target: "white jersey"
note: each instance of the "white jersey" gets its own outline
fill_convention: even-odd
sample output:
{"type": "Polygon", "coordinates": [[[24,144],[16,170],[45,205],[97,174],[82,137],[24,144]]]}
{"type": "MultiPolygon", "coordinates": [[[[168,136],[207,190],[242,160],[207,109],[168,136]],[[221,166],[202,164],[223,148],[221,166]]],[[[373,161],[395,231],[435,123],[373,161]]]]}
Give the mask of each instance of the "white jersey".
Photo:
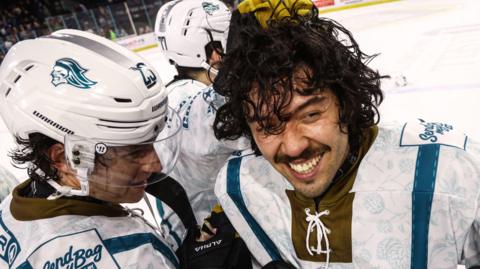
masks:
{"type": "Polygon", "coordinates": [[[131,210],[135,211],[153,225],[160,228],[165,240],[171,248],[175,251],[180,247],[187,234],[186,229],[178,215],[166,204],[152,195],[146,193],[143,199],[136,203],[126,203],[121,205],[131,210]]]}
{"type": "MultiPolygon", "coordinates": [[[[170,176],[179,182],[185,189],[198,223],[202,223],[204,219],[210,214],[214,205],[218,203],[213,190],[217,174],[228,158],[233,154],[247,148],[246,140],[240,139],[236,141],[220,141],[215,138],[212,126],[215,118],[216,109],[224,103],[223,98],[214,91],[212,87],[208,87],[197,81],[185,79],[174,82],[167,87],[169,94],[169,105],[179,113],[182,121],[182,142],[177,163],[170,176]]],[[[181,234],[184,234],[184,227],[175,214],[163,203],[156,202],[164,223],[172,227],[171,231],[178,231],[177,238],[181,238],[181,234]]]]}
{"type": "Polygon", "coordinates": [[[301,198],[284,177],[275,170],[264,158],[251,155],[231,159],[220,172],[216,184],[215,191],[227,216],[245,242],[259,264],[264,265],[273,260],[284,260],[299,268],[322,268],[328,260],[331,269],[344,268],[456,268],[459,263],[465,263],[467,268],[480,265],[480,145],[449,125],[420,120],[401,125],[381,125],[373,143],[353,172],[350,187],[328,203],[323,203],[323,198],[316,207],[314,200],[301,198]]]}
{"type": "Polygon", "coordinates": [[[22,269],[31,268],[137,268],[179,268],[179,262],[173,250],[167,244],[164,239],[141,218],[127,215],[120,206],[116,206],[63,198],[52,200],[20,197],[19,190],[28,185],[27,181],[19,186],[0,204],[0,268],[18,268],[22,269]],[[66,210],[70,215],[64,214],[66,210]]]}
{"type": "Polygon", "coordinates": [[[8,170],[1,166],[0,167],[0,201],[1,201],[12,191],[15,186],[19,183],[13,174],[11,174],[8,170]]]}
{"type": "Polygon", "coordinates": [[[207,88],[207,85],[199,81],[191,79],[182,79],[169,83],[167,86],[168,98],[168,102],[169,106],[177,110],[178,113],[179,106],[182,102],[190,96],[192,96],[204,89],[207,88]]]}

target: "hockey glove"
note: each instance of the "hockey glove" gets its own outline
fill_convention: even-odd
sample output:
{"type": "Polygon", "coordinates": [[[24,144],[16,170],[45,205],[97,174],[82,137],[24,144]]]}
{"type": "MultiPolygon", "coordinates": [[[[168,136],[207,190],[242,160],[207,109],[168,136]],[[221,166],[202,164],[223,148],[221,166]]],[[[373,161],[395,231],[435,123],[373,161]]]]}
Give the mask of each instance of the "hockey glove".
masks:
{"type": "Polygon", "coordinates": [[[209,224],[202,227],[202,231],[213,234],[208,240],[201,242],[197,242],[196,237],[192,236],[187,237],[182,248],[186,259],[183,263],[182,269],[247,269],[252,268],[250,253],[243,241],[239,238],[230,222],[223,212],[219,212],[218,207],[207,220],[209,224]]]}

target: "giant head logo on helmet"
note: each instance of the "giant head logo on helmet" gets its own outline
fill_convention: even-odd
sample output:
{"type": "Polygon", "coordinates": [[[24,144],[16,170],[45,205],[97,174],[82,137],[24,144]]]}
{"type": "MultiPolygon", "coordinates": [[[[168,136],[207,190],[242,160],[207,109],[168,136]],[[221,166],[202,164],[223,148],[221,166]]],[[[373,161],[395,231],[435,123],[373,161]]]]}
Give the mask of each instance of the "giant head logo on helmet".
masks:
{"type": "Polygon", "coordinates": [[[204,10],[208,15],[212,16],[214,13],[214,12],[219,10],[220,8],[218,4],[217,5],[211,2],[202,2],[202,6],[204,10]]]}
{"type": "Polygon", "coordinates": [[[68,58],[63,58],[56,61],[51,73],[52,79],[52,84],[55,86],[65,83],[80,88],[87,89],[96,84],[97,83],[87,78],[84,72],[89,71],[81,67],[75,60],[68,58]]]}
{"type": "Polygon", "coordinates": [[[15,137],[28,140],[30,135],[38,133],[64,144],[64,155],[69,168],[61,173],[65,176],[74,176],[80,183],[79,190],[60,186],[55,182],[50,182],[62,195],[89,195],[102,200],[114,201],[125,193],[111,191],[114,186],[120,189],[142,186],[162,178],[172,169],[178,155],[178,144],[180,125],[180,120],[168,106],[166,89],[156,73],[145,60],[135,53],[111,41],[93,34],[75,30],[60,30],[49,36],[19,42],[11,48],[0,68],[0,113],[7,127],[15,137]],[[156,153],[159,149],[165,152],[160,160],[156,153]],[[167,115],[171,118],[167,123],[167,115]]]}

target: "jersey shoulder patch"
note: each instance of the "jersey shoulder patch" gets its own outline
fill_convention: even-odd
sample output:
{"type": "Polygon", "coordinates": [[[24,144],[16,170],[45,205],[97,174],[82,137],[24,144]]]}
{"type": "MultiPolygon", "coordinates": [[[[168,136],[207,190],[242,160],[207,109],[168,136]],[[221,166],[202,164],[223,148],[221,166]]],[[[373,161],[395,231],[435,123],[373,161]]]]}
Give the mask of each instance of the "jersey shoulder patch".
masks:
{"type": "Polygon", "coordinates": [[[465,150],[467,141],[467,136],[452,125],[438,122],[431,122],[421,119],[415,121],[407,122],[403,127],[403,128],[400,140],[400,146],[417,146],[431,144],[436,144],[454,147],[465,150]]]}

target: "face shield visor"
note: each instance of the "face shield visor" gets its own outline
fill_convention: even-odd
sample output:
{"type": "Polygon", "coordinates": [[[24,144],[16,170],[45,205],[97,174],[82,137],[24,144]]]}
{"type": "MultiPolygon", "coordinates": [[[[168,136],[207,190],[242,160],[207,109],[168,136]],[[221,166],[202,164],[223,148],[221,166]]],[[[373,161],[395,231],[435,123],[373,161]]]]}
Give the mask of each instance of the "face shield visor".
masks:
{"type": "Polygon", "coordinates": [[[71,194],[78,195],[87,195],[104,201],[128,203],[140,200],[143,196],[146,186],[157,182],[165,178],[173,169],[178,158],[181,139],[181,120],[177,113],[172,109],[168,107],[166,120],[162,118],[163,129],[154,137],[143,142],[133,143],[122,143],[83,138],[72,135],[65,136],[65,156],[72,176],[79,180],[81,189],[71,194]]]}

